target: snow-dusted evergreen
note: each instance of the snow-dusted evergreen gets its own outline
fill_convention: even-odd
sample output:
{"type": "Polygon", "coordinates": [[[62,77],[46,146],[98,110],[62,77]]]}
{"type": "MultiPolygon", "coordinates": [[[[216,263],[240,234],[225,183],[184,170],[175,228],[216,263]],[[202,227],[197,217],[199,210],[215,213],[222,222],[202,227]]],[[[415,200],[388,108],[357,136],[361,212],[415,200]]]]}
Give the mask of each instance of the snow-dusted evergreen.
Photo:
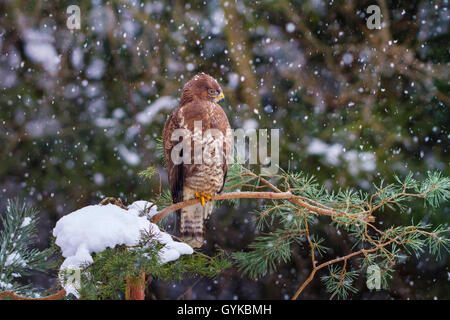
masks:
{"type": "Polygon", "coordinates": [[[15,293],[33,297],[38,297],[40,293],[37,287],[25,279],[36,272],[45,272],[49,270],[52,264],[49,259],[53,251],[52,249],[40,250],[36,249],[36,232],[38,220],[38,210],[21,203],[18,200],[8,201],[6,212],[0,215],[0,291],[14,291],[15,293]]]}

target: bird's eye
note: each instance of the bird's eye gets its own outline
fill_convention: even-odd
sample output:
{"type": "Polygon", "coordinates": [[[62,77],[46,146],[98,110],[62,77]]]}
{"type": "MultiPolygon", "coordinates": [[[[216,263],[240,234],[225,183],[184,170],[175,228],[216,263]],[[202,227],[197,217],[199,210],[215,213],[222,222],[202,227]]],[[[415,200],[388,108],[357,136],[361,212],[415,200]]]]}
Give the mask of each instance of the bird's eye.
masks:
{"type": "Polygon", "coordinates": [[[216,90],[214,89],[208,89],[208,93],[211,95],[215,95],[216,94],[216,90]]]}

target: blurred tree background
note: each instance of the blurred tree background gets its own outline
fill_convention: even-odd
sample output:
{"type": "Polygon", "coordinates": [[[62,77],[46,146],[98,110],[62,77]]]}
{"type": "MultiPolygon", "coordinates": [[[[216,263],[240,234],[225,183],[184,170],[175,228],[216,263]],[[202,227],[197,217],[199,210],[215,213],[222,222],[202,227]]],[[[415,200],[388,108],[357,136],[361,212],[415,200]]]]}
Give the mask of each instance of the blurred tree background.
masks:
{"type": "MultiPolygon", "coordinates": [[[[51,230],[60,217],[86,205],[97,203],[105,196],[121,197],[125,202],[158,197],[160,181],[155,178],[152,184],[141,180],[137,173],[151,164],[156,165],[162,177],[163,186],[167,188],[167,177],[157,145],[166,117],[177,104],[183,84],[198,72],[208,73],[218,79],[224,89],[226,100],[222,105],[233,128],[280,128],[280,166],[313,174],[330,190],[349,187],[369,191],[382,179],[392,183],[394,173],[403,176],[412,171],[419,180],[430,170],[440,170],[449,176],[449,14],[447,1],[368,1],[278,0],[256,1],[238,0],[188,1],[100,0],[52,1],[0,0],[0,212],[4,213],[7,199],[19,197],[40,208],[41,221],[39,247],[47,247],[51,240],[51,230]],[[367,29],[367,6],[377,4],[382,12],[382,30],[367,29]],[[81,10],[81,30],[69,30],[66,25],[68,5],[77,4],[81,10]]],[[[211,281],[203,278],[185,296],[194,299],[228,298],[232,299],[289,298],[308,275],[311,268],[307,250],[298,250],[292,263],[284,264],[277,273],[252,282],[232,268],[211,281]]],[[[405,261],[400,265],[388,291],[369,291],[362,276],[355,285],[362,291],[352,297],[358,299],[417,299],[450,298],[448,254],[439,260],[427,255],[405,261]]],[[[255,235],[251,212],[261,203],[253,201],[242,201],[239,208],[224,205],[216,209],[208,223],[206,254],[220,247],[228,251],[244,250],[255,235]]],[[[386,210],[376,221],[380,227],[412,221],[448,225],[449,209],[446,205],[433,212],[417,201],[403,217],[386,210]]],[[[329,221],[321,220],[316,227],[329,242],[329,256],[344,255],[352,247],[352,239],[328,226],[329,221]]],[[[151,290],[158,299],[176,298],[195,282],[191,279],[180,283],[153,282],[151,290]]],[[[321,299],[330,297],[317,279],[302,294],[303,299],[321,299]]],[[[54,275],[37,274],[33,280],[44,287],[55,285],[54,275]]]]}

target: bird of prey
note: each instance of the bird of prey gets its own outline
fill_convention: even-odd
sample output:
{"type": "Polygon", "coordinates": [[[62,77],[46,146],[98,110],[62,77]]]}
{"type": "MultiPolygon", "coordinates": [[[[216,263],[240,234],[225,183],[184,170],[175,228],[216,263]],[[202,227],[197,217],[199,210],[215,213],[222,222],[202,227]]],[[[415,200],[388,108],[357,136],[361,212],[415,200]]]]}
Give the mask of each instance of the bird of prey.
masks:
{"type": "Polygon", "coordinates": [[[223,91],[218,82],[212,77],[204,73],[200,73],[187,82],[183,88],[179,105],[171,114],[165,124],[163,131],[163,146],[167,164],[169,185],[174,203],[200,198],[200,203],[177,211],[177,226],[180,238],[193,247],[200,247],[204,244],[205,222],[213,208],[211,197],[222,191],[225,181],[230,158],[230,152],[233,148],[233,138],[230,125],[225,113],[218,103],[224,99],[223,91]]]}

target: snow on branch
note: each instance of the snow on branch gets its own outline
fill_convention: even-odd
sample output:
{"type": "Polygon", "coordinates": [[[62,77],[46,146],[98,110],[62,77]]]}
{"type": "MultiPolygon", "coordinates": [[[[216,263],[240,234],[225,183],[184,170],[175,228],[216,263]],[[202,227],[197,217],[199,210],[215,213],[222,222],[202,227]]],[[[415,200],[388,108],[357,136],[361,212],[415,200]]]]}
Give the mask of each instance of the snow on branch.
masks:
{"type": "MultiPolygon", "coordinates": [[[[77,269],[88,266],[94,262],[91,254],[101,252],[107,249],[122,245],[130,247],[137,246],[141,240],[143,232],[151,234],[153,239],[159,242],[164,246],[158,252],[160,263],[166,263],[177,259],[184,254],[193,254],[193,249],[185,243],[173,241],[170,235],[160,230],[158,226],[150,222],[147,217],[155,213],[157,209],[152,203],[138,200],[125,209],[113,204],[87,206],[63,217],[58,221],[53,231],[56,245],[61,248],[62,255],[65,259],[59,270],[70,269],[77,269]],[[150,212],[146,212],[146,208],[151,208],[150,212]]],[[[68,293],[78,294],[72,286],[64,287],[68,293]]]]}

